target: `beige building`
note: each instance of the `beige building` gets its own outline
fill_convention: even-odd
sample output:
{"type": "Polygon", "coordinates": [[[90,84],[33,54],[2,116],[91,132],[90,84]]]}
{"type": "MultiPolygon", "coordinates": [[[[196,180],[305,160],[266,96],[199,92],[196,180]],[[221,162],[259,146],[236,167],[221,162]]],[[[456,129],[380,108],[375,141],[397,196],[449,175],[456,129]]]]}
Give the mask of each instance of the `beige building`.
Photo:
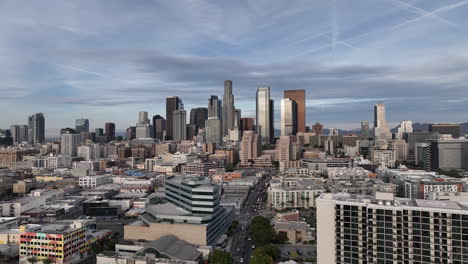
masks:
{"type": "Polygon", "coordinates": [[[0,244],[14,244],[19,245],[20,241],[20,230],[18,229],[9,229],[7,230],[1,230],[0,233],[0,244]]]}
{"type": "Polygon", "coordinates": [[[246,162],[248,160],[257,158],[260,154],[261,150],[260,145],[259,135],[257,134],[253,131],[245,131],[241,142],[240,159],[242,162],[246,162]]]}
{"type": "Polygon", "coordinates": [[[268,206],[277,210],[282,210],[288,208],[308,208],[315,207],[315,198],[324,192],[324,188],[318,185],[313,181],[309,179],[297,178],[282,178],[271,180],[270,186],[268,189],[268,206]]]}
{"type": "Polygon", "coordinates": [[[274,230],[278,233],[285,233],[288,239],[288,242],[291,244],[305,243],[314,240],[314,231],[306,222],[298,221],[279,221],[274,223],[274,230]]]}
{"type": "Polygon", "coordinates": [[[207,236],[207,226],[205,225],[182,224],[158,223],[152,223],[144,224],[140,222],[136,222],[135,224],[127,225],[124,228],[124,239],[129,240],[135,240],[142,239],[150,241],[159,239],[162,237],[170,235],[176,236],[179,239],[191,244],[198,245],[208,245],[207,236]]]}
{"type": "Polygon", "coordinates": [[[31,189],[35,185],[33,181],[29,180],[25,180],[21,181],[16,182],[18,183],[13,184],[13,193],[19,194],[23,194],[28,193],[31,189]]]}

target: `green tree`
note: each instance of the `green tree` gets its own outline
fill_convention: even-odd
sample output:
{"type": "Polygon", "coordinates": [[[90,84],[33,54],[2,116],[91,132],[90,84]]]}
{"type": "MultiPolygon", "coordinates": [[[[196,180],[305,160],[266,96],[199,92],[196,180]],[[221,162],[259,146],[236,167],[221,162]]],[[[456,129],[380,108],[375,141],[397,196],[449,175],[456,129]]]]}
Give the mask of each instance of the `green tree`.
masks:
{"type": "Polygon", "coordinates": [[[240,223],[236,220],[234,220],[230,226],[227,232],[228,237],[229,236],[233,236],[239,224],[240,223]]]}
{"type": "Polygon", "coordinates": [[[272,257],[269,256],[263,252],[258,252],[258,250],[256,254],[255,251],[250,262],[252,264],[272,264],[274,263],[272,257]]]}
{"type": "Polygon", "coordinates": [[[110,251],[115,251],[115,245],[119,242],[115,240],[105,240],[103,243],[103,250],[110,251]]]}
{"type": "Polygon", "coordinates": [[[254,252],[255,255],[257,251],[257,254],[263,253],[269,256],[274,260],[278,260],[281,255],[281,252],[279,248],[273,245],[270,244],[257,248],[254,252]]]}
{"type": "Polygon", "coordinates": [[[49,258],[42,260],[42,263],[45,264],[52,264],[53,262],[53,260],[49,258]]]}
{"type": "Polygon", "coordinates": [[[261,216],[255,216],[251,221],[251,225],[254,226],[270,226],[270,222],[268,218],[261,216]]]}
{"type": "Polygon", "coordinates": [[[233,264],[234,262],[234,261],[231,255],[228,253],[224,251],[219,250],[215,250],[210,256],[209,260],[211,264],[233,264]]]}
{"type": "Polygon", "coordinates": [[[26,260],[30,263],[34,264],[38,262],[38,259],[34,256],[29,258],[26,260]]]}
{"type": "Polygon", "coordinates": [[[98,242],[91,244],[90,248],[91,248],[92,253],[96,255],[97,254],[98,254],[103,251],[103,244],[102,246],[101,242],[98,242]]]}
{"type": "Polygon", "coordinates": [[[265,245],[271,243],[271,241],[275,238],[276,234],[273,228],[270,223],[269,219],[262,216],[257,216],[252,219],[250,229],[251,236],[256,245],[265,245]]]}
{"type": "Polygon", "coordinates": [[[285,232],[278,232],[275,237],[274,242],[278,244],[283,244],[287,242],[288,240],[287,233],[285,232]]]}

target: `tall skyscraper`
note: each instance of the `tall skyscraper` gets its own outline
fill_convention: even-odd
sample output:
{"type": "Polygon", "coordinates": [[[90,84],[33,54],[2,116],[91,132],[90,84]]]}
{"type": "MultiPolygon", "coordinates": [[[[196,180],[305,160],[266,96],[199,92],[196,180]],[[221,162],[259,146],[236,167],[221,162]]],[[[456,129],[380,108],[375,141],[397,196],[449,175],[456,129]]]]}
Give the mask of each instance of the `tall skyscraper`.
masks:
{"type": "Polygon", "coordinates": [[[28,138],[28,133],[29,129],[27,125],[13,125],[10,127],[10,131],[12,138],[14,144],[18,144],[23,142],[27,142],[29,137],[28,138]]]}
{"type": "Polygon", "coordinates": [[[362,134],[365,138],[369,138],[370,136],[370,122],[366,120],[362,121],[361,122],[361,136],[362,134]]]}
{"type": "Polygon", "coordinates": [[[270,99],[270,87],[264,86],[258,88],[256,96],[256,131],[260,134],[261,138],[261,142],[264,144],[271,144],[274,138],[273,123],[273,100],[270,99]]]}
{"type": "Polygon", "coordinates": [[[228,135],[229,130],[233,129],[234,127],[234,118],[235,112],[234,101],[234,97],[232,93],[232,81],[227,79],[224,83],[223,107],[222,109],[223,111],[222,123],[223,127],[223,136],[228,135]]]}
{"type": "Polygon", "coordinates": [[[187,121],[186,120],[186,111],[184,110],[175,110],[172,116],[173,118],[173,140],[178,141],[186,140],[187,139],[186,130],[187,121]]]}
{"type": "Polygon", "coordinates": [[[149,122],[148,116],[148,112],[144,111],[140,111],[139,114],[139,119],[138,123],[144,124],[148,124],[149,122]]]}
{"type": "Polygon", "coordinates": [[[196,130],[196,126],[193,124],[187,124],[186,127],[186,139],[189,140],[193,140],[196,135],[196,133],[194,133],[198,130],[196,130]]]}
{"type": "Polygon", "coordinates": [[[76,157],[77,155],[77,150],[81,140],[79,134],[65,133],[61,135],[61,145],[60,143],[61,149],[61,154],[67,155],[71,157],[76,157]]]}
{"type": "Polygon", "coordinates": [[[36,113],[28,118],[28,124],[29,132],[28,130],[29,142],[30,144],[34,144],[43,143],[45,140],[45,119],[43,114],[41,113],[36,113]]]}
{"type": "Polygon", "coordinates": [[[88,119],[80,118],[81,119],[76,119],[75,124],[75,129],[77,133],[85,132],[89,132],[89,121],[88,119]]]}
{"type": "Polygon", "coordinates": [[[153,129],[148,118],[148,113],[144,111],[140,111],[142,112],[139,112],[139,120],[137,124],[136,125],[136,139],[148,138],[152,138],[153,129]]]}
{"type": "Polygon", "coordinates": [[[166,121],[163,117],[159,115],[155,115],[154,117],[153,115],[153,128],[154,132],[153,133],[154,137],[160,140],[164,140],[164,136],[166,129],[166,121]]]}
{"type": "Polygon", "coordinates": [[[295,101],[297,105],[297,132],[306,132],[305,124],[306,122],[306,97],[305,90],[301,89],[299,90],[285,90],[284,93],[284,98],[288,98],[295,101]]]}
{"type": "Polygon", "coordinates": [[[9,129],[0,129],[0,145],[9,146],[13,144],[13,140],[11,136],[11,130],[9,129]]]}
{"type": "Polygon", "coordinates": [[[287,99],[281,99],[281,136],[285,136],[296,135],[298,127],[298,122],[297,118],[298,110],[298,106],[294,100],[286,98],[287,99]]]}
{"type": "MultiPolygon", "coordinates": [[[[115,138],[115,124],[113,123],[105,123],[105,136],[107,136],[108,140],[114,140],[115,138]]],[[[97,135],[97,130],[96,133],[97,135]]]]}
{"type": "Polygon", "coordinates": [[[218,98],[218,96],[212,95],[208,100],[208,117],[216,117],[220,120],[222,120],[222,103],[218,98]]]}
{"type": "Polygon", "coordinates": [[[254,123],[254,122],[253,118],[241,118],[240,121],[240,129],[242,132],[245,131],[250,131],[255,130],[254,123]]]}
{"type": "Polygon", "coordinates": [[[222,135],[221,120],[220,120],[216,117],[208,117],[210,118],[206,121],[205,132],[206,142],[211,143],[220,143],[222,139],[222,135]]]}
{"type": "Polygon", "coordinates": [[[76,130],[72,128],[66,127],[68,128],[64,128],[60,129],[60,135],[67,133],[72,134],[78,134],[76,130]]]}
{"type": "Polygon", "coordinates": [[[234,128],[239,129],[240,129],[240,125],[241,113],[241,109],[235,109],[234,122],[234,128]]]}
{"type": "Polygon", "coordinates": [[[385,104],[383,103],[376,103],[374,107],[374,137],[379,140],[388,140],[392,138],[391,132],[390,131],[387,126],[386,116],[385,111],[385,104]]]}
{"type": "Polygon", "coordinates": [[[405,120],[401,121],[401,122],[397,132],[396,137],[398,139],[403,139],[404,134],[411,133],[413,132],[412,123],[412,121],[408,120],[405,120]]]}
{"type": "Polygon", "coordinates": [[[101,128],[96,128],[95,131],[95,135],[96,137],[103,136],[104,136],[104,130],[101,128]]]}
{"type": "Polygon", "coordinates": [[[195,131],[198,131],[198,129],[203,128],[205,128],[205,123],[208,118],[208,109],[205,107],[200,107],[196,108],[192,108],[190,114],[190,124],[195,126],[195,131]]]}
{"type": "Polygon", "coordinates": [[[136,139],[143,139],[152,138],[151,134],[152,132],[152,127],[149,123],[143,124],[139,123],[136,127],[136,139]]]}
{"type": "MultiPolygon", "coordinates": [[[[174,131],[173,133],[174,126],[174,122],[173,115],[176,110],[180,110],[183,109],[183,105],[181,100],[179,97],[175,96],[169,96],[171,97],[166,97],[166,140],[170,140],[174,139],[174,131]]],[[[184,125],[184,129],[185,131],[185,127],[184,125]]]]}
{"type": "Polygon", "coordinates": [[[127,128],[126,133],[126,140],[132,140],[136,138],[136,127],[134,126],[130,126],[132,127],[127,128]]]}

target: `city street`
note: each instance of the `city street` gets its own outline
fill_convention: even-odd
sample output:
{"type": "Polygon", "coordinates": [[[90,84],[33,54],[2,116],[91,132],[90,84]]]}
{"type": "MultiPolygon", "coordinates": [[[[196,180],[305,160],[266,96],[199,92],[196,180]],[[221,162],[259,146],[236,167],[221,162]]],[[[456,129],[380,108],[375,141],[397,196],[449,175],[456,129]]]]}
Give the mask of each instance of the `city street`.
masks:
{"type": "Polygon", "coordinates": [[[239,226],[237,231],[233,237],[230,249],[230,253],[234,258],[236,263],[248,263],[252,253],[253,249],[253,243],[249,237],[249,225],[252,218],[259,214],[265,207],[265,203],[263,199],[267,189],[266,184],[270,181],[271,177],[267,176],[266,178],[259,179],[258,183],[255,187],[250,193],[247,200],[244,205],[237,219],[239,222],[239,226]]]}

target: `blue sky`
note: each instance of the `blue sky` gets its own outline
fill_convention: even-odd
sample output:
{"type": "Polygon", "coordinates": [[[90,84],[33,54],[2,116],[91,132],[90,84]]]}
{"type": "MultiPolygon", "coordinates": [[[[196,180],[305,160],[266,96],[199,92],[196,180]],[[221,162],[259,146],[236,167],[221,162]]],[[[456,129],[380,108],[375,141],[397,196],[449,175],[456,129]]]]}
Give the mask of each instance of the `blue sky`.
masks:
{"type": "Polygon", "coordinates": [[[0,127],[26,123],[27,116],[35,112],[43,112],[46,116],[47,135],[56,135],[60,128],[73,126],[76,118],[90,118],[91,128],[102,127],[105,122],[116,122],[118,131],[136,123],[139,111],[147,111],[151,114],[165,114],[164,97],[172,95],[180,95],[187,109],[206,105],[210,94],[222,96],[224,79],[233,79],[236,106],[242,109],[243,116],[254,117],[254,99],[256,87],[269,84],[279,114],[279,100],[284,89],[307,89],[307,124],[321,121],[326,127],[357,128],[360,120],[372,120],[373,103],[383,100],[387,106],[387,119],[393,124],[407,118],[416,122],[468,122],[468,0],[333,0],[313,1],[247,0],[231,1],[171,0],[79,0],[71,1],[55,0],[2,0],[0,4],[0,102],[3,111],[0,117],[0,127]]]}

